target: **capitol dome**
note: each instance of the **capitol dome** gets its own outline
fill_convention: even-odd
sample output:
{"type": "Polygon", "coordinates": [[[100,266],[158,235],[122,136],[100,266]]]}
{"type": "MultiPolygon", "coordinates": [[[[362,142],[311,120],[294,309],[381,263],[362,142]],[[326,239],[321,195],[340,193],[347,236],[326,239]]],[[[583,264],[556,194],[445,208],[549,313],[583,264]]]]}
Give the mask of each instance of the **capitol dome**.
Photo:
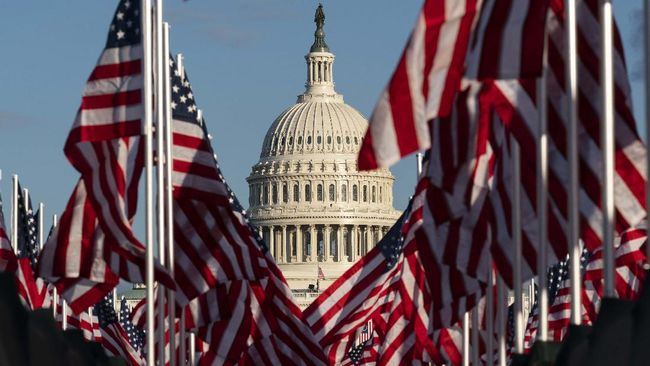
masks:
{"type": "Polygon", "coordinates": [[[248,179],[251,222],[256,225],[302,307],[306,307],[316,296],[337,278],[359,258],[371,250],[399,217],[400,212],[393,208],[392,189],[394,178],[388,169],[381,169],[370,172],[360,172],[357,168],[357,157],[368,123],[362,114],[344,102],[343,96],[335,91],[333,73],[334,56],[325,42],[323,10],[319,4],[315,18],[317,26],[314,43],[305,58],[307,66],[306,92],[298,96],[296,103],[283,111],[272,123],[265,136],[259,161],[254,165],[248,179]]]}

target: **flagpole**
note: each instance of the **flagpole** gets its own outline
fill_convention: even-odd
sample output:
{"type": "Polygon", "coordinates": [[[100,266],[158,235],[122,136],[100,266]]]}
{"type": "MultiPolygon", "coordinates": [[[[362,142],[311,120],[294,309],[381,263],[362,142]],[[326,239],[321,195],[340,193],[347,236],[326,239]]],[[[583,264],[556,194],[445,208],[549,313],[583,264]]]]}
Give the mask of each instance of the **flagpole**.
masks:
{"type": "MultiPolygon", "coordinates": [[[[155,42],[153,46],[154,52],[154,65],[155,69],[154,73],[155,99],[154,103],[155,111],[156,163],[156,185],[157,189],[156,204],[156,221],[158,252],[158,260],[161,265],[165,267],[165,227],[164,222],[165,218],[164,179],[164,172],[162,154],[164,142],[163,139],[164,118],[165,108],[164,91],[165,83],[164,79],[163,28],[163,0],[156,0],[154,9],[153,32],[155,42]]],[[[159,326],[157,336],[159,337],[158,348],[158,356],[161,366],[165,361],[165,328],[171,330],[171,324],[167,325],[167,318],[165,315],[165,290],[159,282],[157,289],[157,310],[156,315],[159,326]]],[[[173,351],[170,355],[170,366],[174,366],[173,351]]]]}
{"type": "Polygon", "coordinates": [[[465,312],[463,319],[463,329],[462,336],[463,334],[462,349],[462,366],[470,366],[470,352],[469,348],[470,344],[469,329],[469,312],[465,312]]]}
{"type": "Polygon", "coordinates": [[[189,365],[194,366],[196,363],[195,357],[196,341],[195,334],[191,331],[189,334],[189,365]]]}
{"type": "Polygon", "coordinates": [[[480,358],[479,353],[480,353],[479,348],[479,318],[478,309],[476,306],[471,312],[471,342],[472,344],[471,349],[471,353],[472,365],[479,365],[480,358]]]}
{"type": "Polygon", "coordinates": [[[144,109],[143,120],[145,139],[145,220],[146,268],[146,296],[147,300],[146,309],[147,352],[146,356],[148,365],[155,365],[155,311],[154,278],[153,218],[153,167],[152,134],[152,73],[151,16],[151,0],[142,0],[141,5],[142,26],[143,68],[143,103],[144,109]]]}
{"type": "MultiPolygon", "coordinates": [[[[494,296],[494,272],[491,266],[488,272],[488,284],[486,298],[486,317],[487,321],[486,328],[487,339],[486,346],[487,351],[486,354],[486,365],[494,365],[494,296]]],[[[488,262],[492,264],[491,254],[488,262]]]]}
{"type": "Polygon", "coordinates": [[[506,308],[507,304],[505,284],[500,274],[499,274],[493,269],[492,269],[495,276],[497,289],[497,323],[498,345],[498,366],[506,366],[506,308]]]}
{"type": "MultiPolygon", "coordinates": [[[[164,166],[164,181],[162,187],[164,187],[164,219],[166,231],[164,247],[167,251],[167,267],[171,276],[174,277],[174,265],[175,261],[174,254],[173,208],[172,191],[172,170],[171,165],[173,160],[172,151],[172,131],[171,98],[170,49],[170,24],[164,21],[163,26],[163,52],[164,62],[163,71],[164,89],[163,93],[164,97],[164,129],[161,134],[164,132],[164,166]]],[[[168,321],[170,325],[170,349],[174,350],[176,341],[175,332],[175,308],[176,304],[175,299],[175,293],[171,288],[168,292],[168,321]]],[[[180,358],[179,364],[184,365],[186,359],[180,358]]]]}
{"type": "MultiPolygon", "coordinates": [[[[179,335],[180,347],[180,354],[186,357],[186,332],[185,327],[186,323],[185,312],[181,310],[179,335]]],[[[173,258],[174,252],[173,244],[173,223],[171,193],[170,193],[169,210],[170,214],[169,218],[170,222],[169,228],[172,230],[170,236],[172,239],[170,242],[170,252],[173,258]]],[[[183,58],[183,54],[177,54],[177,70],[181,78],[184,78],[183,58]]],[[[171,123],[170,123],[169,138],[168,142],[169,144],[169,154],[171,160],[172,158],[172,149],[171,145],[172,141],[171,123]]],[[[197,112],[197,119],[202,122],[203,117],[202,110],[198,109],[197,112]]],[[[172,188],[171,177],[171,165],[169,168],[169,180],[170,178],[169,186],[170,192],[172,188]]],[[[183,362],[185,363],[186,358],[183,358],[183,362]]],[[[189,363],[193,366],[193,361],[189,363]]],[[[171,116],[169,121],[171,122],[171,116]]]]}
{"type": "MultiPolygon", "coordinates": [[[[57,311],[56,309],[58,302],[58,297],[57,288],[53,287],[52,297],[53,309],[53,316],[56,320],[56,315],[57,311]]],[[[53,228],[56,228],[58,224],[58,217],[55,213],[52,218],[52,224],[53,228]]]]}
{"type": "Polygon", "coordinates": [[[39,206],[38,224],[39,238],[39,250],[42,250],[44,243],[44,203],[40,201],[39,206]]]}
{"type": "Polygon", "coordinates": [[[416,154],[416,172],[417,170],[416,185],[418,180],[419,180],[422,173],[423,167],[423,154],[419,152],[417,153],[416,154]]]}
{"type": "Polygon", "coordinates": [[[519,146],[514,136],[511,136],[512,162],[512,185],[511,189],[512,195],[512,234],[514,250],[513,282],[514,296],[514,314],[515,332],[514,334],[515,352],[522,354],[524,349],[523,344],[524,329],[523,308],[522,295],[523,297],[522,284],[522,254],[521,221],[521,194],[520,190],[521,184],[520,157],[520,153],[519,146]]]}
{"type": "Polygon", "coordinates": [[[576,0],[565,0],[566,8],[566,29],[567,41],[566,69],[567,117],[568,129],[567,150],[569,166],[568,212],[569,230],[569,244],[571,296],[571,323],[577,325],[581,324],[581,307],[580,258],[579,229],[579,178],[578,133],[578,101],[577,96],[578,92],[577,77],[577,33],[576,0]]]}
{"type": "MultiPolygon", "coordinates": [[[[644,0],[644,25],[645,59],[645,98],[646,130],[646,147],[650,142],[650,64],[650,0],[644,0]]],[[[650,188],[650,177],[646,177],[646,211],[650,209],[650,188]]],[[[650,156],[646,153],[646,174],[650,174],[650,156]]],[[[650,267],[650,245],[646,245],[647,267],[650,267]]],[[[650,232],[650,215],[646,215],[647,222],[646,227],[647,232],[650,232]]]]}
{"type": "Polygon", "coordinates": [[[538,155],[536,167],[537,171],[537,199],[538,221],[538,250],[537,263],[538,301],[537,301],[539,313],[538,318],[538,331],[537,339],[544,342],[548,340],[548,287],[547,278],[548,256],[548,234],[547,211],[548,167],[548,143],[547,94],[547,73],[548,55],[547,46],[548,38],[545,31],[544,39],[542,69],[542,73],[540,78],[537,82],[537,107],[539,112],[538,137],[538,147],[537,151],[538,155]]]}
{"type": "Polygon", "coordinates": [[[14,174],[12,177],[12,187],[11,210],[12,214],[11,219],[11,244],[15,254],[19,253],[18,252],[18,175],[14,174]]]}
{"type": "Polygon", "coordinates": [[[611,0],[601,0],[600,15],[601,27],[601,74],[603,111],[601,115],[601,141],[603,156],[603,186],[602,191],[603,213],[603,243],[604,277],[605,297],[614,297],[614,273],[615,269],[614,256],[614,166],[614,141],[615,137],[614,122],[614,87],[613,50],[613,36],[612,5],[611,0]]]}

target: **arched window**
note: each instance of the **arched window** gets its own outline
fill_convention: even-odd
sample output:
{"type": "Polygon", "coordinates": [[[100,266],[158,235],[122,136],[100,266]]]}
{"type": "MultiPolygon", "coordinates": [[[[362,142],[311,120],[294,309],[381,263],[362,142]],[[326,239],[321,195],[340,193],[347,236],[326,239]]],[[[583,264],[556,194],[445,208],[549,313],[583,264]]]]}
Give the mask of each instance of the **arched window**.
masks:
{"type": "Polygon", "coordinates": [[[368,200],[368,191],[367,189],[368,187],[364,185],[363,188],[363,202],[367,202],[368,200]]]}
{"type": "Polygon", "coordinates": [[[380,186],[379,189],[379,202],[381,203],[383,198],[381,197],[383,196],[382,191],[383,191],[382,188],[384,187],[380,186]]]}
{"type": "Polygon", "coordinates": [[[352,196],[353,201],[358,202],[358,187],[355,183],[355,185],[353,185],[353,189],[352,196]]]}
{"type": "Polygon", "coordinates": [[[372,186],[372,202],[375,203],[376,201],[376,187],[374,186],[372,186]]]}
{"type": "Polygon", "coordinates": [[[261,184],[257,184],[259,185],[256,185],[256,192],[257,204],[260,205],[261,205],[263,201],[262,196],[263,187],[261,184]]]}
{"type": "Polygon", "coordinates": [[[262,194],[263,198],[263,204],[266,205],[269,203],[268,188],[267,184],[264,184],[263,186],[263,190],[262,194]]]}
{"type": "Polygon", "coordinates": [[[311,136],[308,136],[307,139],[307,144],[311,144],[312,140],[311,136]]]}
{"type": "Polygon", "coordinates": [[[318,184],[317,187],[317,200],[319,201],[323,201],[323,188],[322,184],[318,184]]]}
{"type": "Polygon", "coordinates": [[[348,201],[347,200],[347,185],[345,184],[343,184],[341,190],[341,200],[344,202],[348,201]]]}
{"type": "Polygon", "coordinates": [[[302,144],[302,136],[298,136],[297,142],[299,145],[302,144]]]}
{"type": "Polygon", "coordinates": [[[317,144],[321,145],[320,144],[322,143],[322,138],[321,136],[317,136],[317,144]]]}
{"type": "Polygon", "coordinates": [[[337,144],[339,144],[340,146],[341,142],[341,136],[337,136],[337,144]]]}
{"type": "Polygon", "coordinates": [[[299,200],[299,185],[297,184],[295,184],[293,188],[293,200],[296,202],[300,201],[299,200]]]}
{"type": "Polygon", "coordinates": [[[289,197],[288,186],[286,182],[284,182],[283,185],[283,202],[286,203],[289,201],[289,197]]]}
{"type": "Polygon", "coordinates": [[[272,202],[273,204],[277,204],[278,200],[278,190],[277,185],[278,184],[274,183],[272,185],[272,202]]]}
{"type": "Polygon", "coordinates": [[[335,197],[336,189],[334,184],[330,184],[329,189],[329,201],[335,201],[335,197]]]}
{"type": "Polygon", "coordinates": [[[306,184],[305,187],[305,201],[310,202],[311,202],[311,193],[310,184],[306,184]]]}
{"type": "Polygon", "coordinates": [[[327,139],[327,143],[330,144],[332,143],[332,139],[331,136],[328,136],[327,139]]]}

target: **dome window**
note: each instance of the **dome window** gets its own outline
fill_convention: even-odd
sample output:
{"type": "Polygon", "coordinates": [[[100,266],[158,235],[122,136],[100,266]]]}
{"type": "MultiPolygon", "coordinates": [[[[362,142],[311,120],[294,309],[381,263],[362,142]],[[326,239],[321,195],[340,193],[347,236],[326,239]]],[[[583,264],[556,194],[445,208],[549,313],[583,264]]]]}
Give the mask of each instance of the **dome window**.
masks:
{"type": "Polygon", "coordinates": [[[278,190],[277,185],[278,184],[274,183],[272,185],[272,202],[273,204],[277,204],[278,202],[278,190]]]}
{"type": "Polygon", "coordinates": [[[321,136],[317,136],[317,144],[321,144],[322,142],[322,138],[321,136]]]}
{"type": "Polygon", "coordinates": [[[372,202],[375,203],[376,201],[376,188],[374,185],[372,188],[372,202]]]}
{"type": "Polygon", "coordinates": [[[296,202],[300,201],[299,200],[300,195],[299,194],[299,185],[297,184],[295,184],[293,188],[293,200],[296,202]]]}
{"type": "Polygon", "coordinates": [[[312,141],[312,140],[311,136],[308,136],[307,139],[307,144],[308,144],[310,145],[312,141]]]}
{"type": "Polygon", "coordinates": [[[332,143],[332,139],[331,136],[328,136],[327,139],[327,143],[330,144],[332,143]]]}
{"type": "Polygon", "coordinates": [[[345,184],[343,184],[341,188],[341,200],[344,202],[348,201],[347,200],[347,185],[345,184]]]}
{"type": "Polygon", "coordinates": [[[288,140],[290,146],[291,145],[293,144],[293,137],[289,137],[289,142],[288,140]]]}
{"type": "Polygon", "coordinates": [[[368,191],[367,186],[363,186],[363,202],[368,202],[368,191]]]}
{"type": "Polygon", "coordinates": [[[323,188],[322,184],[318,184],[317,187],[317,200],[319,201],[323,201],[323,188]]]}
{"type": "Polygon", "coordinates": [[[283,193],[282,199],[283,197],[283,202],[286,203],[288,202],[289,198],[288,186],[286,182],[284,183],[283,184],[283,190],[282,195],[283,193]]]}
{"type": "Polygon", "coordinates": [[[337,136],[337,144],[339,144],[340,146],[341,142],[341,137],[339,136],[337,136]]]}
{"type": "Polygon", "coordinates": [[[358,138],[356,137],[355,136],[354,141],[355,145],[358,145],[358,138]]]}
{"type": "Polygon", "coordinates": [[[352,196],[353,201],[358,202],[358,187],[355,183],[355,185],[353,185],[352,196]]]}
{"type": "Polygon", "coordinates": [[[298,136],[297,143],[297,144],[301,145],[299,144],[302,144],[302,136],[298,136]]]}
{"type": "Polygon", "coordinates": [[[264,205],[268,205],[269,201],[268,189],[267,189],[268,187],[265,183],[263,186],[263,190],[262,194],[263,198],[263,203],[264,205]]]}
{"type": "Polygon", "coordinates": [[[346,136],[346,144],[350,144],[350,137],[348,136],[346,136]]]}
{"type": "Polygon", "coordinates": [[[311,193],[310,184],[306,184],[305,187],[305,201],[310,202],[311,202],[311,193]]]}
{"type": "Polygon", "coordinates": [[[284,136],[282,139],[281,146],[284,146],[286,142],[286,138],[284,136]]]}
{"type": "Polygon", "coordinates": [[[329,187],[329,201],[335,201],[335,197],[336,189],[334,184],[330,184],[329,187]]]}

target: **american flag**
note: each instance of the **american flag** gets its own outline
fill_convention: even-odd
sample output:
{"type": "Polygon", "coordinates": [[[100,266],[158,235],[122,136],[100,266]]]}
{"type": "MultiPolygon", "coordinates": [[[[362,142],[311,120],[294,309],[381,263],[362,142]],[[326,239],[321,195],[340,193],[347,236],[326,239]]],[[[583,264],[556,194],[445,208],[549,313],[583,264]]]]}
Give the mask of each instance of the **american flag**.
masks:
{"type": "MultiPolygon", "coordinates": [[[[568,325],[570,317],[570,281],[569,276],[570,270],[568,258],[551,267],[547,271],[549,314],[549,339],[556,341],[561,340],[568,325]]],[[[536,300],[534,305],[528,318],[524,338],[524,349],[527,351],[532,348],[536,337],[539,325],[539,307],[537,302],[538,298],[536,295],[536,300]]],[[[591,256],[587,249],[583,249],[580,259],[581,272],[581,276],[591,256]]]]}
{"type": "Polygon", "coordinates": [[[128,336],[129,342],[137,352],[143,349],[145,338],[145,331],[137,327],[132,323],[130,318],[131,310],[127,305],[126,298],[122,296],[120,304],[120,314],[119,319],[123,329],[124,329],[128,336]]]}
{"type": "Polygon", "coordinates": [[[97,316],[99,323],[99,329],[101,336],[99,342],[104,348],[108,355],[116,356],[120,356],[126,360],[129,365],[144,365],[144,360],[140,354],[129,341],[129,336],[125,330],[120,324],[114,307],[112,293],[104,297],[99,303],[94,306],[93,311],[97,316]]]}
{"type": "Polygon", "coordinates": [[[26,307],[33,310],[49,306],[51,300],[49,296],[46,283],[40,278],[35,275],[34,270],[36,267],[39,250],[38,235],[36,222],[32,211],[31,198],[25,205],[25,198],[19,183],[18,192],[18,233],[17,237],[18,257],[16,276],[19,297],[26,307]]]}
{"type": "Polygon", "coordinates": [[[238,203],[227,185],[217,162],[204,121],[199,119],[195,98],[187,74],[172,68],[172,125],[173,141],[172,152],[173,156],[172,173],[174,208],[175,274],[179,289],[176,296],[177,302],[182,305],[222,283],[241,279],[254,280],[263,276],[266,264],[258,245],[256,235],[249,227],[243,210],[235,207],[238,203]]]}
{"type": "MultiPolygon", "coordinates": [[[[405,213],[374,248],[358,261],[315,300],[303,313],[304,317],[329,359],[330,363],[342,362],[347,356],[347,351],[353,344],[346,341],[354,342],[353,338],[357,330],[365,326],[369,320],[375,320],[388,314],[392,307],[395,296],[395,289],[400,280],[400,276],[404,264],[402,226],[407,213],[405,213]]],[[[386,329],[379,329],[378,323],[373,326],[377,330],[385,333],[386,329]]]]}
{"type": "Polygon", "coordinates": [[[0,272],[14,272],[17,268],[17,262],[16,257],[10,242],[4,221],[3,207],[1,194],[0,196],[0,272]]]}
{"type": "Polygon", "coordinates": [[[480,1],[472,0],[426,0],[418,17],[412,33],[389,83],[379,100],[374,110],[359,153],[358,164],[360,170],[367,170],[389,166],[408,154],[429,147],[431,143],[428,130],[428,122],[437,116],[448,114],[455,94],[459,85],[465,62],[465,55],[470,38],[472,25],[479,10],[480,1]]]}
{"type": "Polygon", "coordinates": [[[56,313],[55,320],[58,326],[63,330],[63,309],[65,308],[66,329],[77,329],[81,331],[85,340],[90,341],[101,341],[100,336],[98,319],[96,315],[92,314],[92,309],[90,308],[75,314],[70,307],[62,301],[58,301],[56,305],[56,313]]]}
{"type": "MultiPolygon", "coordinates": [[[[73,310],[80,311],[97,302],[117,284],[120,277],[131,282],[144,282],[145,247],[135,236],[131,224],[136,212],[138,185],[144,163],[143,122],[144,110],[142,102],[143,84],[142,64],[144,57],[141,39],[144,32],[141,28],[141,0],[121,0],[111,22],[105,47],[85,86],[80,107],[64,148],[64,152],[74,167],[82,174],[55,232],[45,246],[40,261],[40,275],[54,283],[73,310]]],[[[176,285],[163,268],[156,265],[156,279],[173,289],[176,285]]]]}
{"type": "Polygon", "coordinates": [[[348,352],[348,356],[354,365],[360,365],[365,350],[372,342],[374,336],[373,323],[372,319],[367,321],[365,325],[361,329],[358,335],[355,343],[348,352]]]}
{"type": "MultiPolygon", "coordinates": [[[[523,268],[523,278],[527,279],[537,273],[537,233],[535,168],[528,162],[537,160],[536,154],[538,114],[536,104],[535,79],[487,81],[469,86],[467,102],[450,120],[432,124],[432,160],[427,179],[440,191],[431,193],[432,198],[438,199],[427,219],[427,225],[442,233],[429,243],[443,261],[482,281],[486,280],[490,264],[485,259],[489,250],[501,276],[512,286],[512,265],[514,261],[510,228],[511,213],[512,158],[510,136],[515,136],[521,150],[521,180],[523,268]]],[[[598,94],[600,29],[595,0],[578,1],[579,15],[579,86],[580,193],[581,237],[587,249],[593,250],[601,244],[600,180],[602,153],[600,143],[598,94]]],[[[549,155],[549,254],[551,263],[567,255],[567,210],[568,162],[566,154],[567,123],[563,111],[566,95],[564,91],[564,10],[561,2],[551,2],[547,24],[549,67],[548,79],[549,155]]],[[[616,118],[616,230],[619,234],[628,228],[637,226],[645,217],[646,150],[637,133],[630,107],[631,103],[622,47],[619,42],[615,42],[616,118]]]]}

